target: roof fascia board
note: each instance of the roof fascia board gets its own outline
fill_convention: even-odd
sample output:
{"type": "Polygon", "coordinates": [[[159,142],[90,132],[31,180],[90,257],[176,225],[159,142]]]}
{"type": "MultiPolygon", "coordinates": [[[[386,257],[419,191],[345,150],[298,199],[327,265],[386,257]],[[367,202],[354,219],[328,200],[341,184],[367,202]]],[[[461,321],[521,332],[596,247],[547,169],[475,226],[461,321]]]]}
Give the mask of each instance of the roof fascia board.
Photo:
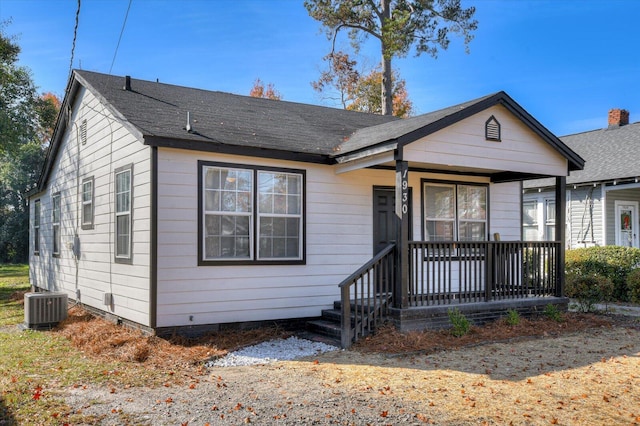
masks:
{"type": "Polygon", "coordinates": [[[339,162],[335,170],[336,175],[356,170],[373,167],[386,163],[395,161],[395,150],[388,150],[376,154],[372,154],[356,159],[351,160],[347,162],[339,162]]]}
{"type": "Polygon", "coordinates": [[[145,145],[168,148],[191,150],[205,152],[211,152],[244,156],[285,160],[328,165],[336,163],[325,155],[294,152],[253,147],[244,147],[228,145],[214,142],[210,142],[189,140],[183,140],[153,136],[145,136],[143,140],[145,145]]]}

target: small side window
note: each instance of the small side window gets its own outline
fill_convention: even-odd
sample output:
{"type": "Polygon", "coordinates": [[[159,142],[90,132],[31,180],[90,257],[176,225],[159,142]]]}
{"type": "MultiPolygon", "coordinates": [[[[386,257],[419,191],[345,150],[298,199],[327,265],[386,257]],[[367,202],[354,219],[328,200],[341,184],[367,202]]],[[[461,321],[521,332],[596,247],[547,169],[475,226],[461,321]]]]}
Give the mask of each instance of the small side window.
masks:
{"type": "Polygon", "coordinates": [[[40,223],[41,207],[40,200],[36,200],[34,203],[34,210],[33,231],[33,235],[34,241],[33,239],[34,254],[39,256],[40,248],[40,223]]]}
{"type": "Polygon", "coordinates": [[[82,196],[81,219],[81,225],[82,229],[93,229],[94,223],[94,177],[90,177],[83,179],[82,183],[81,192],[82,196]]]}
{"type": "Polygon", "coordinates": [[[61,221],[61,199],[60,192],[59,192],[52,195],[52,219],[53,241],[53,248],[52,253],[54,257],[58,257],[60,255],[61,241],[61,231],[60,227],[61,221]]]}

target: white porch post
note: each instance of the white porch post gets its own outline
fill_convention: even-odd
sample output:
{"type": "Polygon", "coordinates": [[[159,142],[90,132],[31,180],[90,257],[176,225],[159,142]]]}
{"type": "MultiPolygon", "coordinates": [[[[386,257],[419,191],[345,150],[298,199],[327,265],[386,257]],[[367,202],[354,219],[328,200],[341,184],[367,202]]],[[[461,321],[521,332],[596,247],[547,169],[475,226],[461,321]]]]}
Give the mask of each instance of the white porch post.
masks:
{"type": "Polygon", "coordinates": [[[408,307],[409,269],[409,249],[408,245],[409,225],[409,207],[408,162],[397,159],[396,164],[395,206],[395,211],[397,219],[396,267],[396,276],[394,290],[394,307],[400,309],[408,307]]]}

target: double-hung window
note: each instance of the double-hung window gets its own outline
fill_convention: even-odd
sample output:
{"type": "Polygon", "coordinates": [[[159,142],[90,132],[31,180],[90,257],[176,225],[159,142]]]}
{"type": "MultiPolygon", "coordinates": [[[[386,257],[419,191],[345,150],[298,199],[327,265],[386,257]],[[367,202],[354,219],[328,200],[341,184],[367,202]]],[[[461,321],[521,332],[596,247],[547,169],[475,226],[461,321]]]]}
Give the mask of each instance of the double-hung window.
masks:
{"type": "Polygon", "coordinates": [[[304,172],[299,170],[277,169],[219,163],[199,162],[201,187],[199,199],[200,209],[200,223],[199,263],[204,265],[213,264],[246,262],[247,263],[302,263],[304,258],[303,223],[303,202],[304,172]]]}
{"type": "Polygon", "coordinates": [[[132,239],[132,164],[115,170],[115,258],[116,262],[131,263],[132,239]]]}
{"type": "Polygon", "coordinates": [[[53,256],[59,256],[60,252],[61,244],[61,231],[60,227],[61,223],[61,197],[59,192],[52,195],[52,219],[53,241],[53,251],[52,249],[53,256]]]}
{"type": "Polygon", "coordinates": [[[40,248],[40,215],[41,207],[40,200],[36,200],[34,203],[34,209],[33,234],[34,254],[39,254],[40,248]]]}
{"type": "Polygon", "coordinates": [[[556,204],[554,199],[545,199],[545,239],[548,241],[555,241],[556,229],[556,204]]]}
{"type": "Polygon", "coordinates": [[[81,225],[82,229],[93,229],[94,211],[94,180],[93,176],[88,178],[85,178],[82,182],[81,192],[82,196],[81,219],[81,225]]]}
{"type": "Polygon", "coordinates": [[[424,206],[424,233],[426,241],[483,241],[487,239],[487,186],[470,184],[457,184],[424,182],[423,190],[424,206]]]}
{"type": "Polygon", "coordinates": [[[526,241],[535,241],[539,240],[538,227],[538,204],[537,200],[532,200],[523,202],[523,212],[522,210],[523,218],[522,217],[523,225],[523,239],[526,241]]]}

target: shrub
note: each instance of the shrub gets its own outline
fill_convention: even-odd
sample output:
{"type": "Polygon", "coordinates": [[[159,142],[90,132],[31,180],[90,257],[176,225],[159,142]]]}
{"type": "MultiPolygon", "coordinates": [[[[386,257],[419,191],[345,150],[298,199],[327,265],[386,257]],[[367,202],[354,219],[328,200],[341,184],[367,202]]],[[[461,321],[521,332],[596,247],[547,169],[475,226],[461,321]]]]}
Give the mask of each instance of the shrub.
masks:
{"type": "Polygon", "coordinates": [[[452,335],[456,337],[460,337],[466,335],[470,330],[470,323],[466,316],[460,312],[457,308],[453,309],[454,310],[448,309],[448,315],[449,319],[453,327],[451,331],[452,335]]]}
{"type": "Polygon", "coordinates": [[[543,311],[543,315],[548,318],[554,321],[558,322],[562,322],[563,318],[562,314],[559,310],[556,305],[555,305],[550,304],[546,305],[543,311]]]}
{"type": "Polygon", "coordinates": [[[635,269],[628,274],[627,277],[626,282],[628,294],[628,300],[633,303],[640,304],[640,267],[639,269],[635,269]]]}
{"type": "Polygon", "coordinates": [[[565,263],[567,275],[577,275],[588,276],[597,275],[610,278],[614,285],[613,300],[627,301],[629,296],[626,284],[626,278],[629,273],[640,265],[640,249],[628,247],[616,246],[604,246],[600,247],[594,247],[574,249],[566,251],[566,261],[565,263]]]}
{"type": "Polygon", "coordinates": [[[507,315],[505,320],[507,324],[511,326],[515,326],[519,324],[520,322],[520,317],[519,313],[515,310],[511,309],[507,310],[507,315]]]}
{"type": "Polygon", "coordinates": [[[587,275],[571,273],[566,275],[566,285],[565,292],[568,297],[576,299],[578,303],[579,310],[583,312],[590,312],[595,310],[595,304],[602,302],[610,302],[614,291],[614,284],[610,278],[595,274],[587,275]]]}

